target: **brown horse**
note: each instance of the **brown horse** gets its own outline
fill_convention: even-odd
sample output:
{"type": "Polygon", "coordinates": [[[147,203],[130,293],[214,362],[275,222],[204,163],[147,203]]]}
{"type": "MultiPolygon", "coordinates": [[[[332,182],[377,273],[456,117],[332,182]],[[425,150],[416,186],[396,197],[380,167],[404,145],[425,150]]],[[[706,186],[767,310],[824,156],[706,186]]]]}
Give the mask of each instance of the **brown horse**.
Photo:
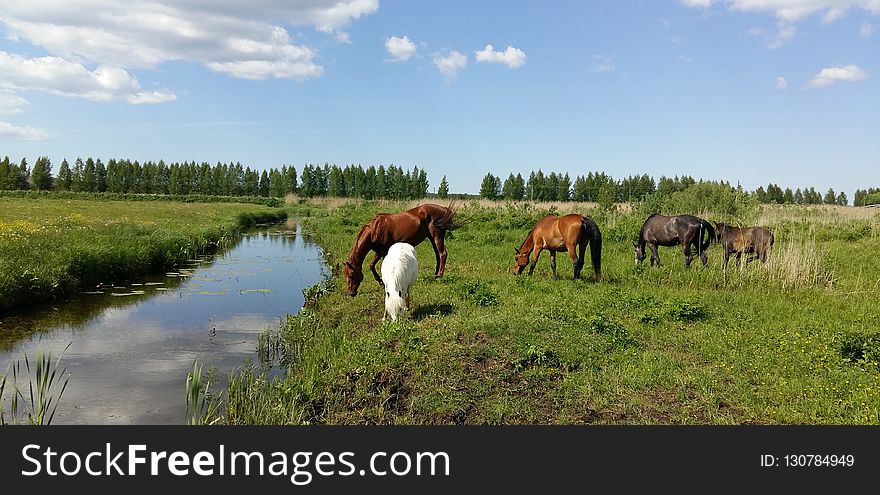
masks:
{"type": "Polygon", "coordinates": [[[578,214],[569,214],[564,216],[547,215],[537,222],[522,245],[518,248],[514,248],[516,253],[513,269],[514,274],[519,275],[529,263],[530,254],[532,259],[529,271],[529,276],[533,273],[539,256],[542,250],[549,250],[551,258],[550,262],[553,278],[557,279],[556,266],[556,252],[567,251],[572,261],[574,270],[574,278],[579,279],[583,265],[586,247],[590,245],[591,257],[596,279],[601,279],[601,256],[602,238],[598,227],[592,219],[578,214]]]}
{"type": "Polygon", "coordinates": [[[672,246],[681,245],[685,256],[685,267],[689,267],[692,260],[691,247],[697,250],[698,255],[701,259],[704,267],[708,262],[706,252],[715,236],[715,231],[710,223],[700,218],[690,215],[667,216],[656,214],[651,214],[642,226],[637,243],[633,243],[635,250],[635,260],[637,264],[643,262],[646,256],[645,247],[647,243],[651,251],[650,264],[660,266],[660,261],[656,246],[672,246]],[[707,235],[706,240],[702,241],[704,231],[707,235]]]}
{"type": "Polygon", "coordinates": [[[736,266],[739,268],[742,254],[753,254],[745,260],[747,264],[759,258],[765,264],[769,252],[775,241],[774,236],[771,231],[763,227],[751,227],[739,228],[724,223],[716,222],[717,241],[721,244],[724,250],[723,257],[725,270],[731,254],[736,253],[736,266]]]}
{"type": "Polygon", "coordinates": [[[389,247],[398,242],[403,242],[416,246],[427,238],[431,243],[435,253],[436,262],[435,277],[443,277],[447,255],[444,239],[447,231],[453,230],[461,226],[453,221],[454,211],[451,207],[445,207],[435,204],[424,204],[403,212],[394,214],[380,213],[376,215],[362,227],[344,265],[344,274],[348,282],[348,294],[355,297],[363,279],[362,264],[367,255],[372,250],[375,254],[370,264],[370,269],[376,281],[382,286],[382,280],[376,269],[377,261],[387,255],[389,247]]]}

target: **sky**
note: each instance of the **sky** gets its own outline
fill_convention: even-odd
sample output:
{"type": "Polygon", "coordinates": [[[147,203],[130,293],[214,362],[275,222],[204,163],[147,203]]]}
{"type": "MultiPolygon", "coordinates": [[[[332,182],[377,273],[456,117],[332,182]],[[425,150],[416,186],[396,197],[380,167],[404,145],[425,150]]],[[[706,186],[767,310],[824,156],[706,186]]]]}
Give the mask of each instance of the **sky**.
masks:
{"type": "Polygon", "coordinates": [[[855,188],[880,187],[880,0],[703,0],[607,1],[223,0],[3,0],[0,4],[0,153],[16,161],[48,156],[56,170],[62,159],[87,158],[241,163],[257,169],[313,163],[414,166],[427,169],[432,192],[445,174],[453,193],[476,193],[486,172],[503,177],[539,169],[579,175],[601,170],[617,178],[646,173],[655,177],[687,174],[699,178],[730,181],[751,190],[773,181],[783,187],[843,190],[851,199],[855,188]]]}

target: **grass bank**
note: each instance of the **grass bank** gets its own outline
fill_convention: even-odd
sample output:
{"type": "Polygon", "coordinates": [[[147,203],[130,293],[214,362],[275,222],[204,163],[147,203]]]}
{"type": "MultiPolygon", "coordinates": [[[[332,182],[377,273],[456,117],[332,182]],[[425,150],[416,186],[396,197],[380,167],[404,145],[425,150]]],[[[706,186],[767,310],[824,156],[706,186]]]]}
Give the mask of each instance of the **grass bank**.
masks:
{"type": "Polygon", "coordinates": [[[258,205],[226,203],[190,203],[159,201],[96,201],[92,199],[72,199],[61,196],[25,195],[21,196],[0,196],[0,314],[38,303],[58,299],[91,285],[163,270],[216,247],[254,224],[280,220],[286,217],[286,211],[258,205]]]}
{"type": "MultiPolygon", "coordinates": [[[[382,322],[384,293],[368,275],[355,299],[345,295],[341,274],[308,291],[306,308],[282,327],[283,346],[293,364],[286,378],[270,380],[251,367],[231,378],[222,420],[229,423],[391,423],[426,424],[540,423],[721,424],[877,424],[880,420],[880,308],[876,303],[880,282],[880,218],[847,208],[760,208],[751,215],[777,233],[777,246],[768,263],[722,273],[720,248],[711,246],[709,267],[684,269],[679,248],[660,248],[663,268],[634,265],[631,244],[645,216],[635,212],[601,212],[570,203],[558,212],[579,211],[593,216],[604,233],[603,281],[573,280],[568,257],[558,257],[559,280],[550,279],[549,258],[543,254],[533,277],[511,275],[512,249],[522,242],[534,221],[551,210],[526,204],[461,205],[460,212],[469,224],[448,237],[449,256],[445,278],[433,279],[433,253],[428,242],[418,247],[421,274],[412,292],[412,313],[399,323],[382,322]]],[[[318,239],[334,269],[344,259],[361,225],[378,210],[395,211],[407,206],[370,203],[323,205],[304,203],[292,210],[318,239]]]]}

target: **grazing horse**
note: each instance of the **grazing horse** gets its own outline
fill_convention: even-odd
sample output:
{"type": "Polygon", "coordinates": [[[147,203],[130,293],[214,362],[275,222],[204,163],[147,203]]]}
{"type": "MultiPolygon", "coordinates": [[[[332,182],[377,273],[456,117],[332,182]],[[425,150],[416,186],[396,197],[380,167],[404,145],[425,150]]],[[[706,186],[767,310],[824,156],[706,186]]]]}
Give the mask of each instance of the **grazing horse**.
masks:
{"type": "Polygon", "coordinates": [[[557,279],[556,266],[556,252],[567,251],[572,261],[574,270],[574,278],[579,279],[583,267],[586,247],[589,243],[595,276],[597,280],[601,278],[601,256],[602,238],[598,227],[592,219],[578,214],[569,214],[564,216],[547,215],[537,222],[522,245],[518,248],[514,248],[516,254],[513,269],[514,274],[519,275],[529,263],[529,259],[531,254],[531,263],[529,271],[529,276],[533,273],[539,256],[542,250],[549,250],[551,258],[550,263],[553,279],[557,279]]]}
{"type": "Polygon", "coordinates": [[[386,315],[390,315],[392,321],[396,321],[399,314],[408,309],[410,300],[410,290],[417,278],[418,272],[418,263],[415,249],[412,245],[405,243],[395,243],[390,247],[382,265],[382,279],[386,290],[384,320],[386,315]]]}
{"type": "Polygon", "coordinates": [[[637,264],[643,262],[646,256],[645,247],[647,243],[651,251],[650,264],[660,266],[660,261],[657,250],[657,246],[672,246],[681,245],[685,256],[685,267],[689,267],[692,260],[691,247],[697,250],[698,255],[701,259],[704,267],[708,262],[706,252],[715,236],[715,231],[711,224],[705,220],[689,215],[667,216],[656,214],[651,214],[642,226],[637,243],[633,242],[635,250],[635,260],[637,264]],[[704,231],[707,235],[705,241],[702,240],[704,231]]]}
{"type": "Polygon", "coordinates": [[[763,227],[751,227],[739,228],[724,223],[716,222],[717,240],[724,249],[723,256],[724,266],[726,270],[730,255],[736,252],[736,266],[739,267],[742,254],[753,254],[746,259],[746,264],[759,258],[765,264],[769,252],[775,241],[774,236],[771,231],[763,227]]]}
{"type": "Polygon", "coordinates": [[[444,240],[446,232],[457,228],[461,225],[454,222],[454,210],[450,207],[445,207],[434,204],[424,204],[403,212],[394,214],[379,213],[362,227],[344,265],[344,274],[348,282],[348,294],[355,297],[363,279],[362,264],[370,250],[375,253],[370,265],[370,269],[376,281],[384,284],[376,270],[376,263],[387,254],[388,250],[394,243],[403,242],[416,246],[424,240],[429,239],[434,250],[436,262],[435,277],[443,277],[447,255],[444,240]]]}

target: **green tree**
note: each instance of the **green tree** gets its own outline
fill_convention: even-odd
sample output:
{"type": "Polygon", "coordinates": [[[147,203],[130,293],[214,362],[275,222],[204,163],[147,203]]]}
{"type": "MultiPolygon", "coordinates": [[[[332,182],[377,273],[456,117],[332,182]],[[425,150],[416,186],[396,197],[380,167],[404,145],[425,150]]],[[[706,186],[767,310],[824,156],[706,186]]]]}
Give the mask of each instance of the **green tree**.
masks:
{"type": "Polygon", "coordinates": [[[480,194],[484,198],[494,200],[498,198],[500,193],[500,179],[489,172],[484,178],[481,185],[480,194]]]}
{"type": "Polygon", "coordinates": [[[833,189],[834,188],[829,188],[824,198],[824,204],[836,204],[836,201],[837,197],[833,189]]]}
{"type": "Polygon", "coordinates": [[[85,162],[85,165],[83,170],[82,185],[83,191],[90,192],[97,192],[97,180],[95,162],[90,156],[85,162]]]}
{"type": "Polygon", "coordinates": [[[571,193],[572,183],[570,177],[567,172],[564,176],[560,176],[558,184],[558,191],[557,198],[561,201],[571,201],[571,193]]]}
{"type": "Polygon", "coordinates": [[[48,157],[44,156],[37,158],[31,173],[31,181],[33,189],[38,190],[51,190],[53,183],[53,178],[51,172],[51,163],[48,157]]]}
{"type": "Polygon", "coordinates": [[[70,191],[72,184],[72,176],[70,168],[67,160],[63,159],[59,169],[56,185],[56,189],[60,191],[70,191]]]}
{"type": "Polygon", "coordinates": [[[614,209],[615,205],[614,204],[616,193],[614,185],[610,182],[605,182],[600,186],[599,193],[597,198],[600,208],[606,211],[610,211],[614,209]]]}
{"type": "Polygon", "coordinates": [[[270,188],[269,177],[267,171],[263,170],[260,176],[259,183],[259,195],[264,197],[268,197],[270,188]]]}
{"type": "Polygon", "coordinates": [[[437,190],[437,194],[438,198],[443,199],[448,198],[449,190],[449,185],[445,174],[442,178],[437,190]]]}
{"type": "Polygon", "coordinates": [[[15,189],[25,190],[29,189],[29,181],[31,172],[28,167],[27,160],[23,157],[19,165],[17,174],[12,177],[15,181],[15,189]]]}

